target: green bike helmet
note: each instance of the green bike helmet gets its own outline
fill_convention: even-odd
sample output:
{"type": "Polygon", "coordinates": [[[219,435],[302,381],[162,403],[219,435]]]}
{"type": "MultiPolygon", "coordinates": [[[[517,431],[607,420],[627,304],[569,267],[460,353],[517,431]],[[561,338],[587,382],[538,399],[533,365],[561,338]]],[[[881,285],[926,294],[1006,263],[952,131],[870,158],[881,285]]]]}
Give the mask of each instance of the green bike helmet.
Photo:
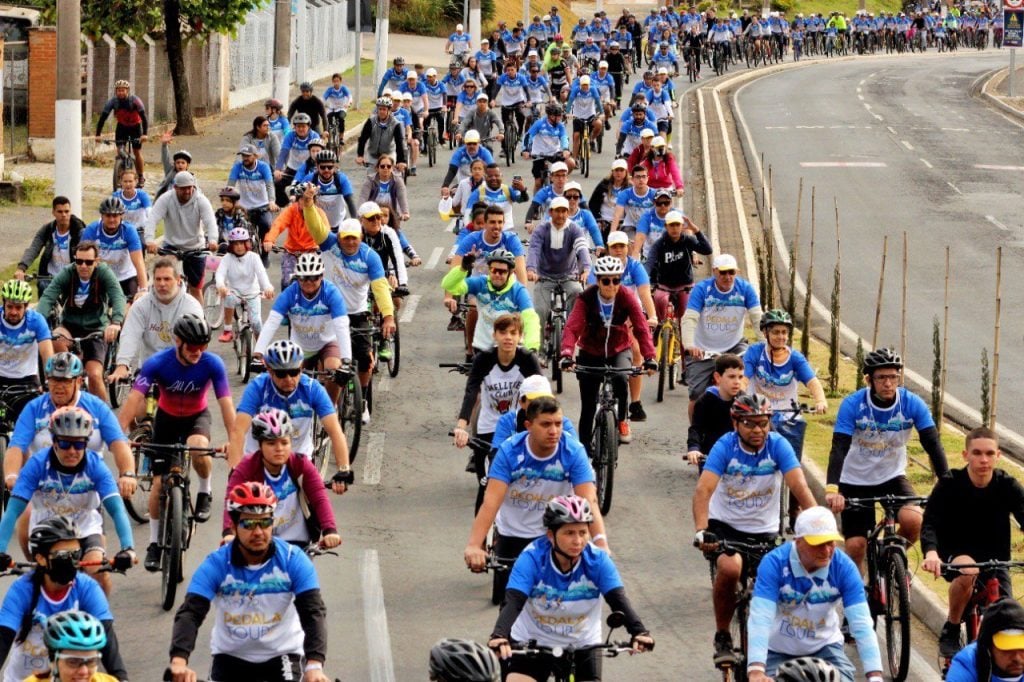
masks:
{"type": "Polygon", "coordinates": [[[31,287],[27,282],[15,279],[12,279],[5,282],[0,290],[0,298],[8,302],[17,302],[30,303],[32,296],[31,287]]]}
{"type": "Polygon", "coordinates": [[[763,331],[771,326],[778,325],[786,325],[791,331],[794,325],[792,318],[787,311],[779,309],[772,309],[765,313],[760,322],[760,329],[763,331]]]}

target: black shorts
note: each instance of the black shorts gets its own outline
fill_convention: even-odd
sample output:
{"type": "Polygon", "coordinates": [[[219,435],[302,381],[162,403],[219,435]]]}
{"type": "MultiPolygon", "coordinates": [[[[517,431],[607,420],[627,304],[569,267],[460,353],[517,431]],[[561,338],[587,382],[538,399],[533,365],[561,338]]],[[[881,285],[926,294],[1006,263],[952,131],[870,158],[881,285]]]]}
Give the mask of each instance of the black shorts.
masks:
{"type": "MultiPolygon", "coordinates": [[[[738,530],[730,525],[718,520],[713,519],[709,519],[708,524],[707,531],[714,534],[717,538],[747,544],[758,544],[775,542],[778,537],[776,533],[750,533],[738,530]]],[[[704,554],[708,559],[716,558],[725,552],[719,550],[715,550],[704,554]]]]}
{"type": "MultiPolygon", "coordinates": [[[[82,340],[80,344],[81,350],[81,358],[84,364],[91,361],[105,362],[107,349],[107,344],[102,337],[82,340]]],[[[84,337],[96,331],[95,329],[88,329],[72,324],[61,324],[73,337],[84,337]]]]}
{"type": "Polygon", "coordinates": [[[303,676],[303,669],[301,656],[297,654],[289,654],[273,658],[260,663],[254,663],[226,654],[214,654],[210,672],[210,679],[219,682],[248,682],[252,680],[262,680],[266,682],[283,682],[289,680],[301,680],[303,676]]]}
{"type": "Polygon", "coordinates": [[[141,148],[143,144],[141,140],[142,132],[142,128],[141,123],[134,126],[125,126],[119,123],[115,126],[115,144],[121,144],[130,140],[133,146],[137,148],[141,148]]]}
{"type": "MultiPolygon", "coordinates": [[[[153,443],[164,444],[185,444],[188,438],[193,435],[202,435],[209,439],[211,431],[211,416],[208,408],[192,416],[180,417],[171,415],[158,408],[154,419],[153,432],[153,443]]],[[[170,459],[170,453],[165,452],[153,453],[151,469],[153,474],[158,476],[166,473],[170,459]]]]}
{"type": "MultiPolygon", "coordinates": [[[[522,674],[537,680],[546,680],[557,672],[566,675],[568,671],[567,661],[562,658],[555,658],[550,655],[527,656],[523,655],[511,656],[507,672],[522,674]]],[[[574,653],[575,663],[575,680],[599,681],[601,677],[601,659],[597,654],[597,650],[587,650],[574,653]]]]}
{"type": "MultiPolygon", "coordinates": [[[[885,495],[904,496],[912,496],[916,493],[906,476],[899,476],[877,485],[867,486],[839,483],[839,491],[845,498],[876,497],[885,495]]],[[[848,539],[852,537],[866,537],[874,527],[876,523],[876,514],[875,509],[847,508],[841,513],[842,533],[848,539]]]]}
{"type": "Polygon", "coordinates": [[[583,119],[573,118],[573,132],[582,134],[585,125],[592,125],[596,118],[597,117],[592,117],[587,119],[583,119]]]}
{"type": "Polygon", "coordinates": [[[121,289],[125,296],[128,303],[131,303],[139,288],[137,276],[133,276],[125,280],[119,282],[121,289]]]}
{"type": "Polygon", "coordinates": [[[370,329],[370,324],[369,313],[360,313],[356,314],[349,314],[349,321],[351,341],[353,360],[356,364],[360,372],[365,372],[369,370],[371,362],[370,353],[370,338],[368,334],[362,333],[356,333],[356,330],[363,330],[370,329]]]}
{"type": "Polygon", "coordinates": [[[204,280],[206,268],[206,261],[207,257],[205,253],[186,256],[182,258],[182,269],[188,286],[192,287],[201,288],[204,280]]]}

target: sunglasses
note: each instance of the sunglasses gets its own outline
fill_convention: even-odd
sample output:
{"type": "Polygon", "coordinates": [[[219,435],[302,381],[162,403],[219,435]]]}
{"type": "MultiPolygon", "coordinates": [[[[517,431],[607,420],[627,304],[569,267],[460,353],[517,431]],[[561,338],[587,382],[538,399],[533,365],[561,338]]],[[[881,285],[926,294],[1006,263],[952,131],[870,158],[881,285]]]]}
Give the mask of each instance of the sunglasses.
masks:
{"type": "Polygon", "coordinates": [[[770,428],[770,421],[764,420],[740,419],[739,423],[745,428],[753,430],[758,429],[765,431],[770,428]]]}
{"type": "Polygon", "coordinates": [[[51,561],[58,560],[70,560],[76,563],[80,561],[83,554],[81,549],[74,550],[68,550],[58,551],[48,555],[48,559],[51,561]]]}
{"type": "Polygon", "coordinates": [[[380,169],[389,169],[393,168],[393,165],[387,164],[389,165],[381,165],[377,167],[380,169]]]}
{"type": "Polygon", "coordinates": [[[243,529],[249,531],[254,530],[258,528],[263,529],[268,529],[272,527],[274,523],[274,519],[270,516],[265,518],[258,518],[242,519],[238,522],[238,526],[243,529]]]}
{"type": "Polygon", "coordinates": [[[620,277],[602,277],[599,282],[603,285],[618,285],[622,282],[620,277]]]}
{"type": "Polygon", "coordinates": [[[301,369],[295,368],[297,369],[291,369],[273,370],[273,375],[278,378],[295,377],[299,376],[301,373],[301,369]]]}
{"type": "Polygon", "coordinates": [[[490,273],[497,275],[508,275],[510,271],[504,268],[490,268],[490,273]]]}
{"type": "Polygon", "coordinates": [[[667,206],[671,205],[671,201],[658,201],[654,202],[656,206],[667,206]]]}
{"type": "Polygon", "coordinates": [[[335,167],[334,166],[330,164],[326,165],[322,165],[318,166],[319,170],[331,170],[335,167]]]}
{"type": "Polygon", "coordinates": [[[581,200],[581,195],[565,195],[565,198],[570,201],[576,200],[577,201],[581,200]]]}
{"type": "Polygon", "coordinates": [[[56,439],[55,443],[57,447],[63,450],[68,450],[73,449],[79,451],[84,451],[87,445],[86,441],[78,440],[56,439]]]}
{"type": "Polygon", "coordinates": [[[91,266],[96,263],[96,259],[83,259],[75,258],[74,261],[76,265],[85,266],[91,266]]]}
{"type": "Polygon", "coordinates": [[[57,658],[65,663],[71,668],[77,670],[84,666],[90,669],[97,668],[100,662],[100,656],[96,655],[88,657],[76,656],[61,654],[57,654],[57,658]]]}
{"type": "Polygon", "coordinates": [[[208,347],[208,343],[201,344],[183,343],[183,349],[188,352],[200,352],[205,351],[208,347]]]}
{"type": "Polygon", "coordinates": [[[316,282],[322,279],[322,275],[311,275],[309,276],[299,276],[299,280],[303,282],[316,282]]]}

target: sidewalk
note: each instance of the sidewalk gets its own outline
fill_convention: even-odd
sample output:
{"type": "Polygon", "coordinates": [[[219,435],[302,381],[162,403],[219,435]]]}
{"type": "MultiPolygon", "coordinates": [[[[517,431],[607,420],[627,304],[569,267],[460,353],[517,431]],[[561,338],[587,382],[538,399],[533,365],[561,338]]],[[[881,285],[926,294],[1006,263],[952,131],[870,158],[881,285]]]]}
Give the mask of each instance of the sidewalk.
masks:
{"type": "Polygon", "coordinates": [[[1024,112],[1024,66],[1020,66],[1015,69],[1014,90],[1014,98],[1009,98],[1009,80],[1008,75],[1009,69],[1005,68],[993,75],[983,87],[983,92],[996,100],[1020,112],[1024,112]]]}

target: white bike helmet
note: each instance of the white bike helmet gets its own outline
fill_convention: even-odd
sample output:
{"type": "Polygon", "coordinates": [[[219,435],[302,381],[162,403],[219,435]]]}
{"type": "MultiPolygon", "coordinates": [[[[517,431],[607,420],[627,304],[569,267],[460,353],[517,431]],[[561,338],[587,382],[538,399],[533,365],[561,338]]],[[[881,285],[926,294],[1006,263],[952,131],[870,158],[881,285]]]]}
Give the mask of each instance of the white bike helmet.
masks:
{"type": "Polygon", "coordinates": [[[298,277],[315,276],[323,275],[325,271],[323,260],[319,253],[303,253],[297,259],[294,271],[294,276],[298,277]]]}
{"type": "Polygon", "coordinates": [[[594,272],[595,276],[612,276],[621,275],[624,271],[624,264],[620,259],[612,256],[604,256],[597,259],[594,265],[594,272]]]}

